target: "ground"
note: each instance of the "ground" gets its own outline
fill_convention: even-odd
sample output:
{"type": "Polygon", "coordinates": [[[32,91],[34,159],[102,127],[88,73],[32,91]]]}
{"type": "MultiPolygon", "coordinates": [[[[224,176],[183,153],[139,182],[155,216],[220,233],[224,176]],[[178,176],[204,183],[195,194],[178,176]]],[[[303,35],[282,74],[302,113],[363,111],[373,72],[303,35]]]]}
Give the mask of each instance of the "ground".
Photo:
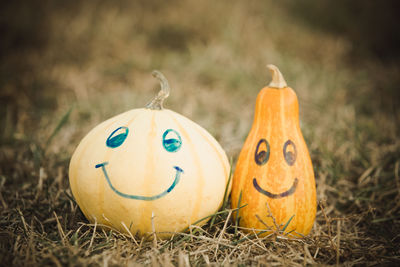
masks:
{"type": "Polygon", "coordinates": [[[287,1],[173,1],[97,1],[56,3],[51,1],[36,1],[4,5],[0,29],[2,33],[0,91],[0,205],[0,260],[5,266],[86,265],[236,265],[400,265],[400,180],[399,176],[400,156],[399,67],[388,49],[385,54],[376,54],[367,42],[326,28],[315,19],[304,19],[305,9],[313,11],[309,6],[294,5],[287,1]],[[303,239],[287,239],[281,232],[262,239],[245,233],[231,220],[232,212],[226,204],[211,222],[202,227],[192,226],[186,233],[178,233],[169,240],[151,240],[122,234],[90,224],[75,203],[68,183],[68,166],[71,155],[79,142],[90,129],[106,119],[130,109],[143,107],[157,93],[158,85],[151,75],[153,69],[161,70],[171,83],[171,93],[164,106],[182,114],[206,128],[220,143],[235,166],[238,155],[252,123],[256,95],[271,79],[265,65],[270,63],[277,65],[299,97],[301,128],[310,152],[316,177],[318,206],[316,221],[310,235],[303,239]]]}

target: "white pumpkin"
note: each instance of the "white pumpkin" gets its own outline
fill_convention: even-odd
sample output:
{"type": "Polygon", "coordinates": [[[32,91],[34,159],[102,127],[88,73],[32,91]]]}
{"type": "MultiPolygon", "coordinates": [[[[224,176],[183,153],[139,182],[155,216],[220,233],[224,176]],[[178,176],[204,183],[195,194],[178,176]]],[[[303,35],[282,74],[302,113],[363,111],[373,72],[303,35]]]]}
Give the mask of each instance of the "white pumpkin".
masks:
{"type": "Polygon", "coordinates": [[[77,203],[89,221],[109,226],[125,233],[145,235],[155,230],[160,237],[168,237],[174,232],[181,231],[198,220],[212,214],[218,210],[222,203],[229,176],[230,166],[225,153],[219,144],[206,130],[184,116],[162,107],[163,100],[169,95],[168,82],[160,72],[154,70],[153,75],[161,81],[161,91],[146,108],[134,109],[104,121],[89,132],[79,144],[71,159],[69,171],[70,186],[77,203]]]}

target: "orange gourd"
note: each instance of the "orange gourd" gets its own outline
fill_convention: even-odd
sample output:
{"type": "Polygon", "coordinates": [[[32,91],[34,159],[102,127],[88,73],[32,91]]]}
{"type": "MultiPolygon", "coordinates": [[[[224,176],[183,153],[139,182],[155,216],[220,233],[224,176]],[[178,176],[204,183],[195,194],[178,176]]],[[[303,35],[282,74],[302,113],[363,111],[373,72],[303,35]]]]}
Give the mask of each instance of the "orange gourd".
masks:
{"type": "Polygon", "coordinates": [[[272,82],[266,87],[261,90],[257,97],[254,120],[251,130],[240,153],[233,179],[231,201],[233,209],[241,206],[236,219],[241,227],[253,229],[261,235],[269,234],[274,231],[282,231],[290,237],[299,237],[309,234],[314,222],[316,213],[316,188],[312,164],[307,147],[300,128],[298,110],[298,101],[295,92],[287,86],[285,80],[277,67],[273,65],[267,65],[272,74],[272,82]]]}

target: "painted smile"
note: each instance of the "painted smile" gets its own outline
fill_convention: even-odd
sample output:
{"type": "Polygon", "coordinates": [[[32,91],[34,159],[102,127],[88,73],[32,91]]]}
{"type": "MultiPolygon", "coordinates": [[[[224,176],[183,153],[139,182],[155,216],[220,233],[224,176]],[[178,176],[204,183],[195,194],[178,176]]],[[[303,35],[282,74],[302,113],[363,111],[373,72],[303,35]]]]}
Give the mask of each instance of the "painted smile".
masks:
{"type": "Polygon", "coordinates": [[[150,196],[146,196],[132,195],[124,193],[121,192],[114,187],[111,182],[109,177],[105,166],[109,163],[108,162],[104,162],[99,164],[98,164],[94,167],[96,168],[100,168],[101,166],[104,175],[111,189],[120,196],[130,199],[141,200],[149,201],[158,199],[164,196],[168,193],[172,191],[179,182],[180,180],[180,176],[183,172],[183,171],[180,167],[176,166],[173,167],[176,171],[175,179],[174,180],[170,186],[164,191],[156,195],[150,196]]]}
{"type": "Polygon", "coordinates": [[[295,191],[297,187],[298,183],[298,179],[296,178],[295,178],[292,186],[291,187],[291,188],[284,192],[277,194],[272,193],[265,190],[260,187],[256,179],[257,178],[253,178],[253,184],[256,190],[265,195],[271,198],[275,198],[274,199],[286,197],[292,195],[295,191]]]}

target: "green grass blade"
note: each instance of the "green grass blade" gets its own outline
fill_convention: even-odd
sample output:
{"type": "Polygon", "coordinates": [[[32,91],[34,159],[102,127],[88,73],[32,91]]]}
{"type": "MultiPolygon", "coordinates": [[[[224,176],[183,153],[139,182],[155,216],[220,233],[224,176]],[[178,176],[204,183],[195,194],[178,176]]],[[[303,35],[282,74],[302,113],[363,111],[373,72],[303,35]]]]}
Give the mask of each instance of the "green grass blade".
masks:
{"type": "Polygon", "coordinates": [[[225,209],[229,201],[228,200],[228,192],[230,184],[232,179],[232,174],[233,176],[232,170],[233,158],[231,158],[230,161],[230,171],[227,185],[226,186],[223,199],[223,204],[222,209],[225,209]]]}
{"type": "MultiPolygon", "coordinates": [[[[239,216],[239,208],[237,211],[235,223],[235,234],[236,236],[238,232],[239,216]]],[[[237,207],[240,207],[241,203],[242,193],[242,191],[240,191],[239,200],[238,198],[238,203],[237,207]]]]}
{"type": "Polygon", "coordinates": [[[286,223],[282,229],[282,232],[284,232],[290,223],[292,219],[293,219],[295,215],[292,215],[288,221],[286,223]]]}
{"type": "Polygon", "coordinates": [[[73,106],[70,107],[70,108],[62,117],[55,128],[54,129],[52,133],[49,137],[46,142],[46,147],[48,147],[54,138],[59,132],[63,126],[67,123],[70,115],[73,109],[73,106]]]}

